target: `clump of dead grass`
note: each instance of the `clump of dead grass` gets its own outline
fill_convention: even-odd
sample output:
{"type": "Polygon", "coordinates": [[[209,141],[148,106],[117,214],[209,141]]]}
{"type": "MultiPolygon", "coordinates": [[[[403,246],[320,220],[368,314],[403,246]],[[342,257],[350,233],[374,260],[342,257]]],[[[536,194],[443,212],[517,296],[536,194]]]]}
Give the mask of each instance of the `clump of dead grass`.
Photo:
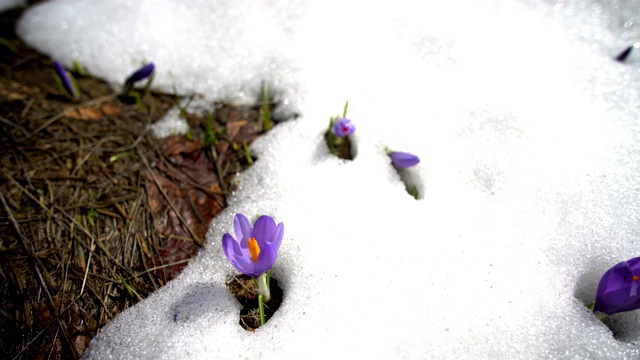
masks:
{"type": "Polygon", "coordinates": [[[241,108],[220,104],[211,120],[187,114],[193,138],[173,137],[168,140],[156,140],[149,133],[149,125],[176,105],[176,97],[154,93],[144,97],[141,105],[123,103],[108,85],[94,78],[79,76],[78,82],[83,97],[74,103],[59,94],[50,59],[24,46],[15,36],[10,25],[18,14],[14,12],[0,15],[0,35],[12,42],[18,51],[0,47],[0,54],[5,60],[0,65],[0,276],[0,347],[9,358],[78,358],[101,327],[121,312],[146,297],[180,272],[203,243],[204,235],[211,219],[226,206],[225,197],[233,189],[235,174],[251,164],[242,148],[264,132],[263,117],[266,103],[241,108]],[[214,144],[203,145],[208,125],[224,136],[214,144]]]}

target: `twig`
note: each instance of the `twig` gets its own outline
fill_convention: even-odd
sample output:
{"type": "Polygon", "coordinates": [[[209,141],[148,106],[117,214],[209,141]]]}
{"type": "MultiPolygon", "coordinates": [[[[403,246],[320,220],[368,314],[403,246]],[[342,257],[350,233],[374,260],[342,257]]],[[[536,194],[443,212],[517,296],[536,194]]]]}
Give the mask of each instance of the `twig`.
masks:
{"type": "Polygon", "coordinates": [[[4,123],[8,125],[18,129],[22,131],[25,135],[28,134],[28,131],[23,127],[17,124],[12,122],[9,120],[2,117],[0,117],[0,122],[4,123]]]}
{"type": "Polygon", "coordinates": [[[192,259],[185,259],[173,263],[167,264],[150,268],[145,271],[138,274],[139,275],[141,275],[152,272],[153,271],[165,268],[172,266],[181,264],[189,262],[192,259]]]}
{"type": "Polygon", "coordinates": [[[218,174],[219,182],[220,184],[225,195],[228,191],[226,184],[224,180],[224,174],[223,174],[219,164],[217,151],[216,150],[214,146],[212,146],[211,149],[211,153],[216,170],[217,176],[218,174]]]}

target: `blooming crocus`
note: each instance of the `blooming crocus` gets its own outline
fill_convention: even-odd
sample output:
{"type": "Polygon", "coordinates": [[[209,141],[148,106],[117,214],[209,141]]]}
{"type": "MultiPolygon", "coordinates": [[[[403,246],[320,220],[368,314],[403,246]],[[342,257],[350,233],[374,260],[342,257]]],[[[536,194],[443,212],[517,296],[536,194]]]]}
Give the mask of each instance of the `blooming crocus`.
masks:
{"type": "Polygon", "coordinates": [[[420,158],[417,156],[410,153],[404,152],[395,151],[390,153],[388,153],[394,165],[403,168],[411,167],[414,166],[420,162],[420,158]]]}
{"type": "Polygon", "coordinates": [[[63,87],[67,94],[75,99],[78,98],[78,94],[76,90],[76,87],[63,65],[59,61],[54,61],[54,67],[57,75],[60,80],[63,87]]]}
{"type": "Polygon", "coordinates": [[[640,309],[640,256],[620,263],[619,263],[604,273],[598,285],[595,302],[594,310],[610,315],[621,312],[640,309]]]}
{"type": "Polygon", "coordinates": [[[284,231],[284,227],[283,223],[276,224],[274,220],[270,217],[265,215],[259,217],[253,227],[245,215],[241,214],[236,214],[234,218],[234,226],[235,238],[228,233],[224,234],[222,241],[223,250],[228,260],[241,272],[252,277],[257,278],[272,268],[276,260],[283,237],[284,231]]]}
{"type": "Polygon", "coordinates": [[[339,118],[334,121],[332,129],[333,134],[338,137],[342,137],[350,135],[356,130],[355,126],[351,120],[346,118],[339,118]]]}

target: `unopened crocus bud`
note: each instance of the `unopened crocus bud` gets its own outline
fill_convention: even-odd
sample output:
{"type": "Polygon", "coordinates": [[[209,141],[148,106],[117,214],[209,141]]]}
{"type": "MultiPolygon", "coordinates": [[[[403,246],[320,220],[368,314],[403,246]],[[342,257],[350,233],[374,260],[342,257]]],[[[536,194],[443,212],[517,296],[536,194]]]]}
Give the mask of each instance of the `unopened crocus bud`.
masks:
{"type": "Polygon", "coordinates": [[[149,63],[136,71],[126,79],[125,84],[125,88],[129,88],[136,82],[145,79],[149,77],[153,74],[155,67],[154,63],[149,63]]]}
{"type": "Polygon", "coordinates": [[[630,55],[635,48],[640,47],[640,42],[636,42],[622,51],[622,52],[615,57],[615,60],[619,62],[624,63],[630,55]]]}
{"type": "Polygon", "coordinates": [[[403,168],[411,167],[417,165],[420,161],[419,157],[410,153],[394,151],[389,154],[393,164],[396,166],[403,168]]]}
{"type": "Polygon", "coordinates": [[[350,135],[356,130],[355,126],[351,120],[346,118],[339,118],[334,121],[332,129],[333,134],[338,137],[342,137],[350,135]]]}
{"type": "Polygon", "coordinates": [[[640,308],[640,256],[620,263],[619,263],[604,273],[600,281],[597,289],[594,310],[610,315],[621,312],[632,311],[640,308]]]}
{"type": "Polygon", "coordinates": [[[57,75],[60,80],[63,87],[67,94],[75,99],[78,98],[78,93],[74,84],[69,75],[67,71],[61,63],[57,61],[54,61],[54,67],[57,75]]]}

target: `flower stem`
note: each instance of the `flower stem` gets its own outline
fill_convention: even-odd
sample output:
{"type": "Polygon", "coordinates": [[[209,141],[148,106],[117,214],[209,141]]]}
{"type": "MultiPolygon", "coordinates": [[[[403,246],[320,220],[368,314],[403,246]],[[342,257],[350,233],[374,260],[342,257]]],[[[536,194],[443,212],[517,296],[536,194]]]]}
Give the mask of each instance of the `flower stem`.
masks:
{"type": "Polygon", "coordinates": [[[260,320],[260,325],[264,325],[265,321],[264,306],[264,295],[260,294],[258,297],[259,310],[260,320]]]}

